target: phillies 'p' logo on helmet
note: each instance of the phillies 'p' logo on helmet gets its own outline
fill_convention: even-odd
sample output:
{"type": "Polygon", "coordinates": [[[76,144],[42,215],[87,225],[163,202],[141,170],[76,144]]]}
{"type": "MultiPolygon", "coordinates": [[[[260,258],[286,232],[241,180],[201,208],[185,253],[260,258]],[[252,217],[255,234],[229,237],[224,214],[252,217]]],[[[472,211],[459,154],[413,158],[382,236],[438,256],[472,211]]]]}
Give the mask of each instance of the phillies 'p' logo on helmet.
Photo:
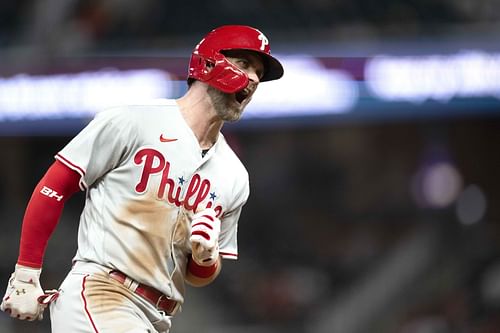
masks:
{"type": "Polygon", "coordinates": [[[249,26],[237,25],[226,25],[215,29],[210,32],[197,44],[190,58],[188,77],[192,79],[200,80],[226,93],[233,93],[243,89],[249,84],[249,79],[247,75],[236,66],[229,62],[222,52],[232,50],[246,50],[255,52],[260,55],[263,61],[265,71],[260,81],[263,82],[278,79],[283,75],[283,68],[280,62],[271,55],[269,41],[265,35],[259,30],[249,26]]]}

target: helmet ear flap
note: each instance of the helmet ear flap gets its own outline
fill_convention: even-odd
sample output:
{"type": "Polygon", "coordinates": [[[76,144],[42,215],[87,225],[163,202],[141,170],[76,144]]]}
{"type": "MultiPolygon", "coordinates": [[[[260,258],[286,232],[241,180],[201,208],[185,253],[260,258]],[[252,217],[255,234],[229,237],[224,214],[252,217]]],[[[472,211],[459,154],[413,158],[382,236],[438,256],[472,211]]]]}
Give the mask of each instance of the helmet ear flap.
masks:
{"type": "Polygon", "coordinates": [[[199,60],[200,62],[200,68],[204,75],[205,75],[208,77],[210,76],[210,72],[212,71],[215,66],[215,63],[209,59],[202,57],[201,56],[199,60]]]}
{"type": "Polygon", "coordinates": [[[190,64],[189,73],[189,77],[194,78],[201,81],[206,82],[208,78],[207,77],[210,71],[208,70],[207,69],[208,59],[205,57],[203,57],[197,53],[193,53],[191,57],[190,64]]]}
{"type": "Polygon", "coordinates": [[[198,53],[193,53],[191,61],[189,76],[206,83],[226,93],[233,93],[242,90],[248,85],[249,81],[248,75],[233,64],[221,53],[214,54],[213,59],[203,56],[198,53]]]}
{"type": "Polygon", "coordinates": [[[243,89],[247,87],[249,82],[249,78],[247,74],[229,61],[224,55],[219,53],[216,57],[215,67],[211,71],[211,79],[208,83],[213,85],[216,88],[226,93],[234,93],[243,89]]]}

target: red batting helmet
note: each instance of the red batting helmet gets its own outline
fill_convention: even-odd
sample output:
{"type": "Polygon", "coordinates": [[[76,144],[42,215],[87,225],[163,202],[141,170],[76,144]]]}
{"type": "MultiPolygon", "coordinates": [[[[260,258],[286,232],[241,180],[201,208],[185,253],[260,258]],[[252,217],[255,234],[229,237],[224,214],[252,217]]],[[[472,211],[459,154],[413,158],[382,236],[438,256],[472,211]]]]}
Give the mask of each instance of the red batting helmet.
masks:
{"type": "Polygon", "coordinates": [[[223,54],[223,51],[232,50],[247,50],[256,52],[262,57],[264,65],[264,73],[260,81],[268,81],[278,79],[283,75],[283,67],[277,59],[271,56],[269,42],[266,36],[260,31],[250,26],[236,25],[226,25],[213,30],[204,37],[198,44],[193,51],[189,65],[189,70],[188,77],[202,81],[226,93],[233,93],[242,90],[248,85],[249,79],[247,75],[236,66],[229,62],[223,54]],[[206,67],[210,63],[212,67],[206,67]]]}

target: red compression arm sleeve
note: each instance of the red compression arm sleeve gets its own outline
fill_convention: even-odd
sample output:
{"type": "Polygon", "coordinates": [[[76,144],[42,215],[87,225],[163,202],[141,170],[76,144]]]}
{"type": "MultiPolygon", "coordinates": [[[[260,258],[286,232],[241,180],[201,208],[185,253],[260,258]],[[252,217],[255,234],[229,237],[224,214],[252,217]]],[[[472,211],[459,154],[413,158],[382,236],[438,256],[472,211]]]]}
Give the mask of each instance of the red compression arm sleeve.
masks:
{"type": "Polygon", "coordinates": [[[42,266],[43,258],[48,241],[54,230],[58,222],[64,206],[67,199],[79,190],[80,175],[60,162],[56,160],[51,166],[36,187],[27,206],[24,217],[22,226],[18,264],[38,268],[42,266]]]}

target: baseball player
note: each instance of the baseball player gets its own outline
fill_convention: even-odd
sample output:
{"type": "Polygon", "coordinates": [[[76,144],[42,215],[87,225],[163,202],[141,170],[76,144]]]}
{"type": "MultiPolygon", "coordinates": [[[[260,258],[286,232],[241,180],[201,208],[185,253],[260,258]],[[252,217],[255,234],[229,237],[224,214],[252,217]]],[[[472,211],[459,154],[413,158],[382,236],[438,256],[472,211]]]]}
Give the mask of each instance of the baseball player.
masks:
{"type": "Polygon", "coordinates": [[[237,259],[237,224],[243,206],[249,195],[248,175],[246,169],[228,145],[220,131],[225,121],[238,120],[260,82],[278,79],[283,75],[282,65],[270,53],[269,41],[261,31],[249,26],[231,25],[217,28],[206,35],[195,48],[190,59],[187,93],[175,101],[117,107],[101,112],[55,156],[55,160],[36,187],[27,206],[22,227],[19,256],[1,304],[1,309],[13,317],[25,320],[42,319],[44,309],[50,304],[52,333],[169,332],[171,320],[184,301],[185,283],[199,287],[207,285],[217,277],[221,268],[221,258],[237,259]],[[47,243],[58,221],[66,201],[78,190],[86,191],[85,205],[81,214],[78,235],[78,247],[71,269],[58,290],[44,291],[40,284],[43,258],[47,243]]]}

